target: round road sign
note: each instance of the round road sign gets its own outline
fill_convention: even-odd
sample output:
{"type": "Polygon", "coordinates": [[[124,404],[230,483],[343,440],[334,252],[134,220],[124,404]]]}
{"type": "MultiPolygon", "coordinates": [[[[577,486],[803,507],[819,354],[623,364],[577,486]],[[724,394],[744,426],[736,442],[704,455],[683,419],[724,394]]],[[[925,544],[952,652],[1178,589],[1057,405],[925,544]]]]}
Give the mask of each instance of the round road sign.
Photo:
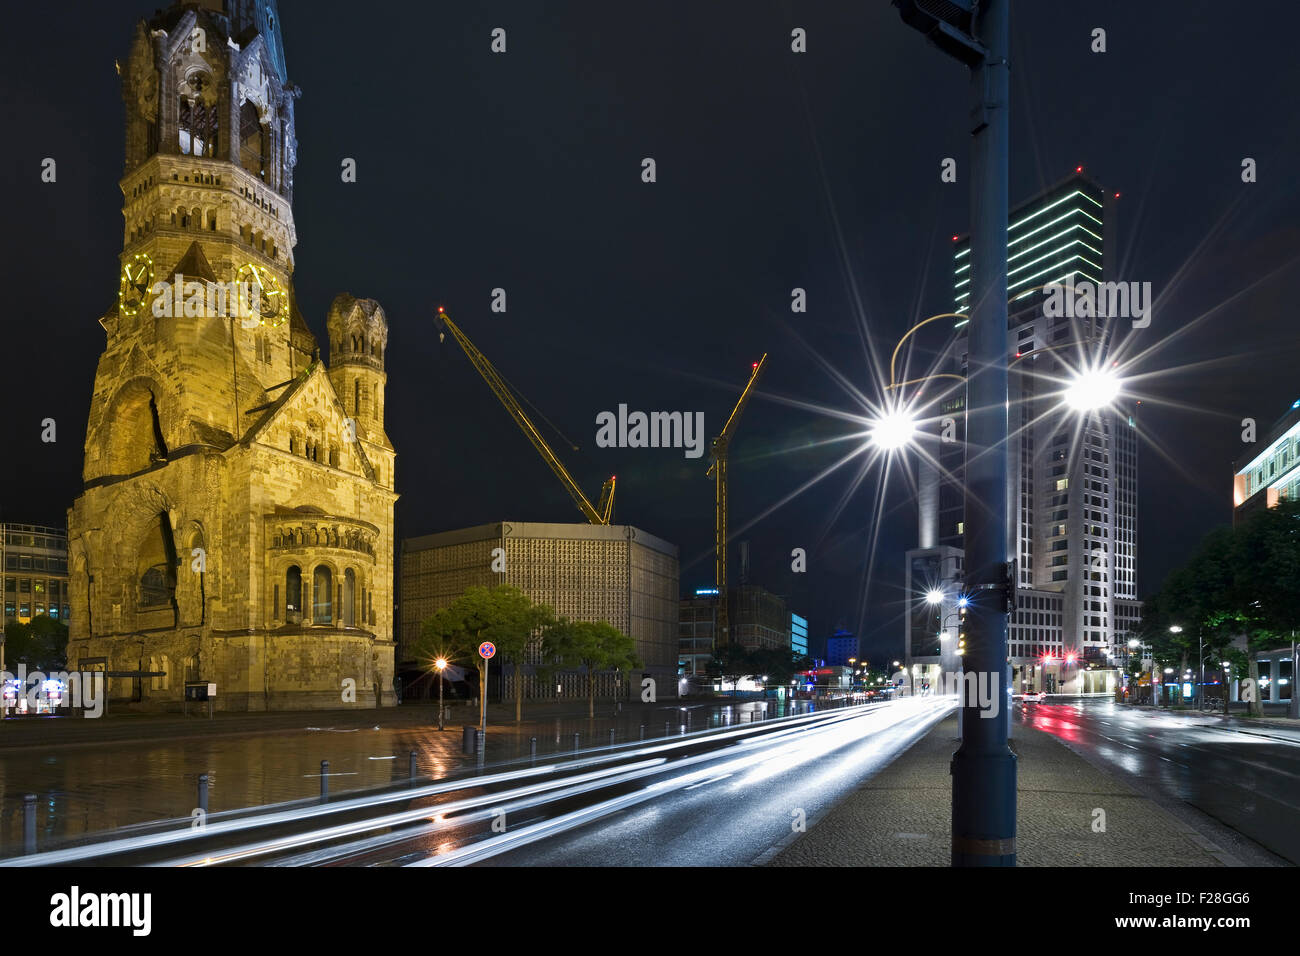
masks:
{"type": "Polygon", "coordinates": [[[485,659],[490,659],[495,655],[496,649],[493,643],[484,641],[478,648],[478,653],[485,659]]]}

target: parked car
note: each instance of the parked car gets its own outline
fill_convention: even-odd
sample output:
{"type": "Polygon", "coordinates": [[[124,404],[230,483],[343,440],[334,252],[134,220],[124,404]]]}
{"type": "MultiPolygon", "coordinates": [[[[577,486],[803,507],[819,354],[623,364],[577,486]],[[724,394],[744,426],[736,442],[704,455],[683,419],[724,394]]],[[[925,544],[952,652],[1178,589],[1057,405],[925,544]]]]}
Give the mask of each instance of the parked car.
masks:
{"type": "Polygon", "coordinates": [[[1045,701],[1046,695],[1044,691],[1040,690],[1038,691],[1030,691],[1023,694],[1022,699],[1023,702],[1041,702],[1045,701]]]}

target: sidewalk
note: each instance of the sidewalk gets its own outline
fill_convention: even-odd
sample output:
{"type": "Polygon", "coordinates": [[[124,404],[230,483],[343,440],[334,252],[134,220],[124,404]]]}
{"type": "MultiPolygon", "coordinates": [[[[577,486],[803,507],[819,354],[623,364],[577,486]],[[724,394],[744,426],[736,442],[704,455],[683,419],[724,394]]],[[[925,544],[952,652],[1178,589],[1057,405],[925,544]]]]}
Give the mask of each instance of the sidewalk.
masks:
{"type": "MultiPolygon", "coordinates": [[[[1094,767],[1045,732],[1017,726],[1011,745],[1018,757],[1018,866],[1237,866],[1237,860],[1118,779],[1094,767]],[[1105,812],[1105,832],[1093,831],[1097,808],[1105,812]]],[[[818,820],[810,820],[807,833],[793,835],[776,854],[760,862],[775,866],[949,866],[951,849],[951,781],[948,764],[956,746],[956,717],[942,721],[908,751],[818,820]]]]}

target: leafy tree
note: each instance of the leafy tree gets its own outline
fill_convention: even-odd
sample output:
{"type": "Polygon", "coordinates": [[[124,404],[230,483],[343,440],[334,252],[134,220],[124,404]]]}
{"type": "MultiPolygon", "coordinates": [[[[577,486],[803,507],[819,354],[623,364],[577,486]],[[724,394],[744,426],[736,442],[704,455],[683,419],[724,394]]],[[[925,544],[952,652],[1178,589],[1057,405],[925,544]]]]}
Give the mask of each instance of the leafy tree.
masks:
{"type": "Polygon", "coordinates": [[[744,668],[747,672],[747,676],[766,679],[764,684],[787,686],[796,673],[806,670],[812,666],[811,659],[788,648],[758,648],[747,653],[744,668]]]}
{"type": "Polygon", "coordinates": [[[523,668],[527,661],[529,648],[546,628],[554,624],[554,611],[546,605],[535,605],[521,590],[509,585],[500,585],[492,588],[470,587],[447,608],[441,609],[425,621],[415,652],[431,666],[436,657],[445,656],[450,660],[472,658],[477,660],[482,677],[480,693],[486,693],[487,664],[477,653],[478,646],[486,640],[493,643],[502,662],[510,664],[513,672],[512,682],[516,701],[516,721],[522,721],[522,698],[523,668]]]}
{"type": "Polygon", "coordinates": [[[30,668],[48,671],[62,670],[66,665],[66,652],[69,631],[67,625],[46,615],[38,615],[26,624],[16,620],[7,621],[4,630],[6,667],[10,669],[21,662],[30,668]]]}
{"type": "Polygon", "coordinates": [[[607,622],[572,621],[563,618],[547,628],[544,634],[543,655],[569,667],[584,667],[587,675],[589,717],[594,717],[596,677],[598,672],[608,670],[629,671],[642,665],[635,653],[635,642],[607,622]]]}
{"type": "Polygon", "coordinates": [[[740,680],[752,674],[754,670],[751,661],[751,652],[741,645],[734,643],[729,643],[716,650],[710,666],[711,671],[716,672],[724,681],[732,683],[732,697],[736,692],[736,686],[740,680]]]}

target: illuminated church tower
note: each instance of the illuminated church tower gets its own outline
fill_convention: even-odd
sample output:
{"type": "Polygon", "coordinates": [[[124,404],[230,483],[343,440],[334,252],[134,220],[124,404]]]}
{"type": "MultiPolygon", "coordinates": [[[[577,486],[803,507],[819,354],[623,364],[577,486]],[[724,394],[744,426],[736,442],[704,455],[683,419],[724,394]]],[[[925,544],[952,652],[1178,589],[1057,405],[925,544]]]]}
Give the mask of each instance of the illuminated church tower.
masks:
{"type": "Polygon", "coordinates": [[[383,429],[382,398],[387,325],[377,302],[340,295],[330,316],[346,301],[368,331],[363,375],[329,373],[294,298],[293,179],[297,156],[293,105],[300,91],[288,81],[275,0],[183,1],[136,26],[130,57],[119,68],[126,111],[123,252],[115,305],[99,320],[108,338],[97,369],[85,444],[84,491],[69,512],[69,565],[73,613],[68,665],[126,675],[109,678],[110,705],[178,709],[187,683],[217,684],[217,709],[258,710],[392,705],[394,451],[383,429]],[[335,386],[363,377],[369,400],[359,415],[335,386]]]}

